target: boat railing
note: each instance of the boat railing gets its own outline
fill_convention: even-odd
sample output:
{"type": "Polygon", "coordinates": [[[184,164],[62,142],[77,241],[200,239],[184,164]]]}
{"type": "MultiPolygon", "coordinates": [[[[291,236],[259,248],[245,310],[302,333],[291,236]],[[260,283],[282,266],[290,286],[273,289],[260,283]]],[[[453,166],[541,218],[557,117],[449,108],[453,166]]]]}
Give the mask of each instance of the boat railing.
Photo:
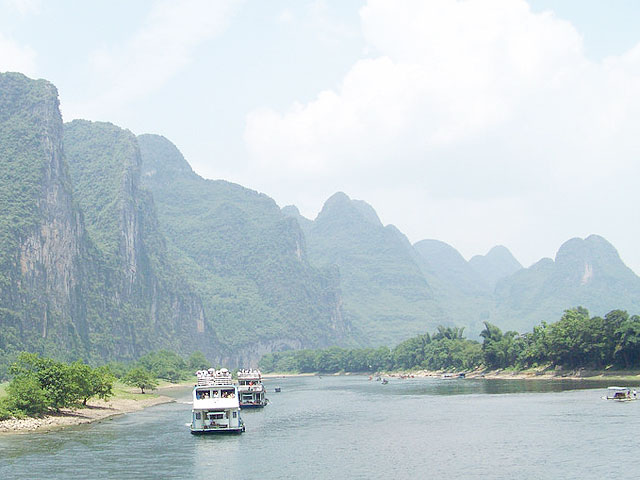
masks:
{"type": "Polygon", "coordinates": [[[210,370],[197,371],[196,373],[198,386],[227,386],[233,384],[231,373],[226,369],[214,370],[216,369],[208,369],[210,370]]]}
{"type": "Polygon", "coordinates": [[[254,369],[242,369],[237,372],[237,376],[238,380],[257,381],[261,381],[262,376],[260,370],[254,369]]]}

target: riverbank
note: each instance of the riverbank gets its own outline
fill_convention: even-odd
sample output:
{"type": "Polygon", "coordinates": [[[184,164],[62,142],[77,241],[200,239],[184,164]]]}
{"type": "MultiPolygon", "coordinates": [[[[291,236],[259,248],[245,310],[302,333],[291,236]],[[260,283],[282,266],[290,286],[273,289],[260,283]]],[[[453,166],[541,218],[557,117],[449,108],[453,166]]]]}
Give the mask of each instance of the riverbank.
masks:
{"type": "MultiPolygon", "coordinates": [[[[491,370],[477,370],[464,372],[466,378],[470,379],[477,378],[510,380],[508,379],[541,380],[560,380],[564,379],[577,380],[596,380],[640,383],[640,370],[590,370],[586,369],[568,370],[546,368],[548,369],[537,368],[539,369],[515,370],[507,370],[503,369],[491,370]]],[[[388,372],[376,374],[391,377],[435,377],[440,378],[444,374],[449,372],[441,371],[418,370],[420,371],[400,372],[388,372]]]]}
{"type": "MultiPolygon", "coordinates": [[[[625,382],[640,384],[640,370],[592,370],[584,369],[566,370],[558,368],[533,368],[524,370],[506,369],[487,370],[481,369],[464,372],[466,379],[496,379],[507,380],[511,379],[518,380],[560,380],[564,379],[577,380],[595,380],[625,382]]],[[[441,378],[444,374],[452,372],[444,371],[433,371],[424,370],[400,371],[389,371],[372,373],[368,372],[307,373],[275,373],[263,374],[263,378],[271,380],[279,378],[314,376],[364,375],[365,376],[397,378],[441,378]]],[[[456,377],[458,372],[454,373],[456,377]]]]}
{"type": "MultiPolygon", "coordinates": [[[[43,432],[55,429],[101,421],[114,416],[135,412],[152,406],[176,401],[171,397],[155,393],[148,393],[142,394],[132,388],[119,388],[114,396],[105,401],[97,399],[90,399],[86,407],[73,409],[63,409],[58,413],[53,413],[38,417],[29,417],[21,419],[9,419],[0,421],[0,434],[15,434],[39,432],[43,432]]],[[[155,392],[181,387],[185,385],[166,384],[158,388],[155,392]]]]}

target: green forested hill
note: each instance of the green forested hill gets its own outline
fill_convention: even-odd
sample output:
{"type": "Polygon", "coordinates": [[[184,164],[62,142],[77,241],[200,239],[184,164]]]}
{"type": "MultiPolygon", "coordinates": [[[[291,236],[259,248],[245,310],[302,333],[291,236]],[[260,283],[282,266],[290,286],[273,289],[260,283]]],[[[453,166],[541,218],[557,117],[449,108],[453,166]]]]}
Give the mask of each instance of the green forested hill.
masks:
{"type": "Polygon", "coordinates": [[[257,359],[262,353],[281,348],[295,348],[343,343],[349,339],[349,324],[343,319],[337,278],[333,271],[315,269],[308,263],[304,236],[296,221],[284,216],[273,200],[265,195],[225,181],[205,180],[194,173],[175,146],[163,137],[152,135],[138,136],[142,157],[143,182],[153,194],[157,207],[160,224],[169,242],[171,258],[187,271],[203,301],[206,315],[222,342],[233,347],[235,354],[244,359],[257,359]]]}
{"type": "Polygon", "coordinates": [[[66,139],[58,107],[57,90],[46,81],[35,81],[19,74],[2,74],[0,80],[0,368],[2,357],[25,349],[64,359],[82,358],[92,361],[132,359],[152,349],[167,348],[186,353],[199,348],[213,356],[220,353],[214,334],[205,328],[202,307],[198,299],[166,262],[166,247],[158,229],[151,195],[138,188],[140,159],[135,136],[111,125],[77,121],[68,127],[66,139]],[[72,162],[70,169],[66,159],[65,148],[72,162]]]}
{"type": "Polygon", "coordinates": [[[150,193],[140,187],[140,153],[136,137],[130,132],[108,123],[77,120],[64,125],[64,145],[75,197],[84,214],[88,231],[103,261],[104,275],[96,280],[101,287],[99,308],[89,310],[92,327],[111,325],[108,338],[94,337],[95,344],[112,345],[122,354],[133,357],[152,349],[167,348],[186,354],[196,349],[206,352],[211,358],[221,357],[222,353],[214,331],[208,328],[200,299],[191,289],[184,273],[169,261],[165,240],[158,227],[155,206],[150,193]],[[130,346],[128,351],[116,346],[123,343],[130,346]]]}
{"type": "Polygon", "coordinates": [[[497,282],[512,275],[521,269],[522,266],[505,246],[495,246],[485,255],[477,255],[471,258],[468,263],[471,268],[488,284],[490,291],[494,289],[497,282]]]}
{"type": "Polygon", "coordinates": [[[488,283],[462,256],[458,251],[451,246],[438,240],[429,239],[417,242],[412,246],[419,256],[421,269],[431,286],[437,299],[450,322],[460,327],[464,327],[467,334],[472,337],[478,335],[483,328],[483,322],[488,319],[492,306],[492,288],[488,283]]]}
{"type": "Polygon", "coordinates": [[[306,229],[310,260],[318,266],[335,266],[339,269],[345,311],[360,333],[359,342],[364,345],[392,344],[417,333],[432,329],[442,323],[448,323],[434,297],[433,291],[421,271],[411,246],[407,239],[393,226],[383,226],[372,207],[364,202],[351,199],[343,193],[337,193],[327,200],[320,214],[306,229]]]}
{"type": "Polygon", "coordinates": [[[314,222],[302,217],[293,205],[281,210],[270,197],[229,182],[206,180],[196,174],[171,142],[157,135],[137,136],[109,123],[75,121],[63,126],[55,87],[44,80],[34,81],[20,74],[0,74],[0,370],[13,353],[25,349],[66,360],[132,359],[159,347],[185,354],[201,349],[213,361],[233,366],[254,364],[265,352],[336,345],[359,346],[392,345],[412,336],[437,329],[438,325],[465,327],[470,336],[476,335],[485,321],[522,332],[543,321],[553,321],[566,309],[580,304],[599,316],[615,308],[640,310],[640,279],[622,263],[614,247],[596,235],[566,242],[555,256],[524,270],[504,246],[466,262],[453,247],[433,239],[411,244],[396,227],[382,225],[372,206],[339,193],[330,198],[314,222]]]}
{"type": "Polygon", "coordinates": [[[601,236],[591,235],[585,239],[575,238],[564,243],[557,252],[555,260],[544,258],[529,268],[520,270],[511,276],[498,282],[495,293],[495,306],[491,316],[491,322],[518,331],[526,331],[536,324],[561,315],[568,305],[575,306],[580,305],[601,316],[615,306],[630,311],[640,311],[640,279],[623,263],[614,247],[601,236]]]}

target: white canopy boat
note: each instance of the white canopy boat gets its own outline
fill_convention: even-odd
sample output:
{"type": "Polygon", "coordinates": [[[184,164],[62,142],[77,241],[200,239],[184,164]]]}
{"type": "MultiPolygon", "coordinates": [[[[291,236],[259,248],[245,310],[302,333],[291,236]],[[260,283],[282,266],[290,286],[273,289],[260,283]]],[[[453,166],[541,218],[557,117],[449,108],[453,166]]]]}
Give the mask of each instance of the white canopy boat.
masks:
{"type": "Polygon", "coordinates": [[[632,390],[628,387],[610,386],[607,390],[607,397],[602,397],[608,400],[625,401],[633,401],[638,399],[636,390],[632,390]]]}

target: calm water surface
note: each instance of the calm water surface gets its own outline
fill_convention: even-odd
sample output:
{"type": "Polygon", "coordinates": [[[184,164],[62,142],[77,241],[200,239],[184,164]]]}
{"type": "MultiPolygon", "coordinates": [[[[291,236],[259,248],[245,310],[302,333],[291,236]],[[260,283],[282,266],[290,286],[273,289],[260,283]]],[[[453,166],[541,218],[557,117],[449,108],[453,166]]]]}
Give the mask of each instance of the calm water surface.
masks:
{"type": "Polygon", "coordinates": [[[130,479],[174,478],[178,479],[273,478],[311,479],[372,478],[397,479],[414,478],[597,479],[636,477],[640,472],[640,401],[620,403],[601,400],[606,384],[566,381],[391,379],[387,386],[360,376],[271,379],[266,382],[271,402],[264,410],[242,412],[248,431],[238,436],[192,436],[185,424],[190,421],[190,390],[172,392],[178,401],[94,424],[48,433],[0,436],[0,479],[130,479]],[[282,387],[282,393],[272,392],[275,385],[282,387]]]}

